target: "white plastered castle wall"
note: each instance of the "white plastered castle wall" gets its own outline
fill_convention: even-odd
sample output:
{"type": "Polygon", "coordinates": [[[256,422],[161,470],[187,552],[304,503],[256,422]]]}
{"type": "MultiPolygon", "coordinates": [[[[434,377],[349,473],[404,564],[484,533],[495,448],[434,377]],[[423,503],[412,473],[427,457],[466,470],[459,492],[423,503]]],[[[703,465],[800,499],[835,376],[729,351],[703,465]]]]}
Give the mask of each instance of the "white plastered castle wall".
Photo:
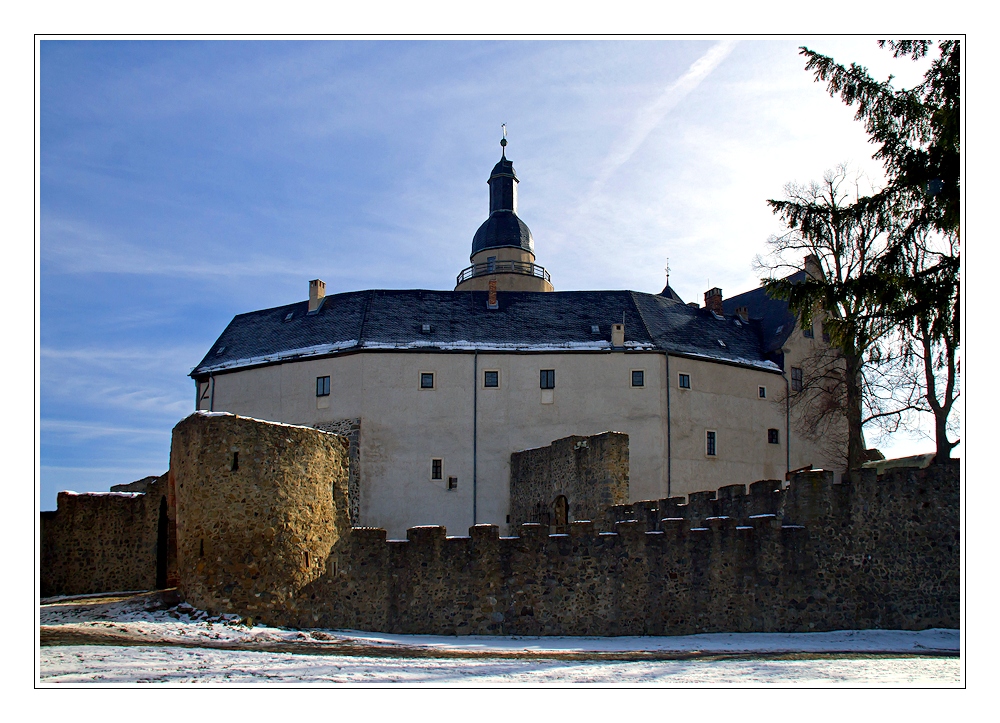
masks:
{"type": "MultiPolygon", "coordinates": [[[[269,420],[308,425],[345,418],[361,418],[361,524],[387,528],[391,537],[404,537],[408,526],[439,523],[460,535],[473,523],[473,428],[476,436],[476,522],[499,524],[505,532],[509,500],[509,464],[511,452],[547,445],[560,437],[618,431],[630,436],[630,496],[633,501],[675,496],[731,484],[784,478],[786,440],[784,404],[775,401],[785,379],[777,373],[689,358],[670,356],[670,475],[668,491],[666,357],[658,352],[503,353],[362,351],[321,359],[303,360],[215,375],[213,409],[269,420]],[[545,403],[538,379],[542,368],[556,371],[551,403],[545,403]],[[717,431],[717,456],[706,456],[706,430],[717,431]],[[330,376],[330,396],[316,397],[316,377],[330,376]],[[434,373],[434,389],[420,389],[420,373],[434,373]],[[442,459],[441,480],[431,480],[431,459],[442,459]],[[484,386],[485,371],[498,371],[499,387],[484,386]],[[690,374],[691,389],[678,388],[678,373],[690,374]],[[632,371],[643,371],[643,387],[632,387],[632,371]],[[779,429],[779,444],[769,444],[766,430],[779,429]],[[447,479],[458,477],[457,489],[447,490],[447,479]],[[766,386],[768,397],[760,400],[757,387],[766,386]]],[[[793,429],[791,465],[816,464],[815,456],[796,440],[793,429]]]]}

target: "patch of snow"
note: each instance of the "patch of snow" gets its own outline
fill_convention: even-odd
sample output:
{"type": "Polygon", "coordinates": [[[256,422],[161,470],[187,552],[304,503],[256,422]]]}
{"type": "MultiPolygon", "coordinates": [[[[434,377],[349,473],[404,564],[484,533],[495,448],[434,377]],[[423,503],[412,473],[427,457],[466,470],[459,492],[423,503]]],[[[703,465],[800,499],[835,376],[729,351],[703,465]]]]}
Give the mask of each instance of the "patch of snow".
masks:
{"type": "Polygon", "coordinates": [[[240,415],[228,412],[215,412],[204,410],[197,410],[188,416],[221,417],[230,416],[275,426],[303,429],[321,433],[335,435],[336,433],[305,425],[300,425],[278,422],[271,420],[265,420],[244,415],[240,415]]]}
{"type": "Polygon", "coordinates": [[[285,350],[268,354],[231,360],[199,367],[199,373],[209,373],[255,365],[324,355],[358,346],[358,339],[343,341],[285,350]]]}

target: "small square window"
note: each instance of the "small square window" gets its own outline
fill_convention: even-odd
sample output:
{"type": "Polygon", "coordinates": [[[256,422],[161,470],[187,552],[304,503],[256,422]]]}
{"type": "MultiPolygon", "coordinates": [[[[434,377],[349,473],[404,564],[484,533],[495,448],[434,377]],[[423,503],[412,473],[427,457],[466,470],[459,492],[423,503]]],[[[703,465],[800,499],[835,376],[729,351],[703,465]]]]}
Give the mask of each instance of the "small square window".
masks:
{"type": "Polygon", "coordinates": [[[494,370],[484,371],[484,387],[489,388],[499,388],[499,372],[494,370]]]}
{"type": "Polygon", "coordinates": [[[802,391],[803,387],[803,374],[801,368],[791,367],[791,389],[796,392],[802,391]]]}
{"type": "Polygon", "coordinates": [[[706,431],[706,456],[716,456],[717,452],[716,437],[716,431],[706,431]]]}
{"type": "Polygon", "coordinates": [[[806,338],[814,338],[814,334],[813,330],[810,326],[809,328],[804,328],[803,331],[803,336],[806,338]]]}
{"type": "Polygon", "coordinates": [[[631,383],[633,387],[644,387],[644,370],[633,370],[631,373],[631,383]]]}
{"type": "Polygon", "coordinates": [[[773,429],[768,429],[768,443],[773,444],[779,444],[779,433],[778,429],[773,429]]]}
{"type": "Polygon", "coordinates": [[[443,460],[439,458],[432,458],[431,479],[434,480],[439,480],[443,479],[443,460]]]}
{"type": "Polygon", "coordinates": [[[762,386],[758,386],[758,397],[761,399],[766,399],[766,387],[762,386]]]}
{"type": "Polygon", "coordinates": [[[422,372],[420,375],[420,389],[434,389],[434,374],[430,373],[422,372]]]}
{"type": "Polygon", "coordinates": [[[679,388],[687,389],[691,389],[690,380],[690,375],[682,373],[678,375],[678,384],[679,388]]]}
{"type": "Polygon", "coordinates": [[[554,389],[555,385],[555,374],[554,370],[540,370],[540,389],[554,389]]]}
{"type": "Polygon", "coordinates": [[[324,376],[322,377],[317,377],[316,382],[316,396],[318,397],[330,395],[330,376],[324,376]]]}
{"type": "Polygon", "coordinates": [[[591,325],[591,333],[596,335],[600,333],[600,329],[599,325],[591,325]]]}
{"type": "Polygon", "coordinates": [[[457,489],[458,483],[458,478],[455,476],[448,476],[448,490],[453,490],[457,489]]]}

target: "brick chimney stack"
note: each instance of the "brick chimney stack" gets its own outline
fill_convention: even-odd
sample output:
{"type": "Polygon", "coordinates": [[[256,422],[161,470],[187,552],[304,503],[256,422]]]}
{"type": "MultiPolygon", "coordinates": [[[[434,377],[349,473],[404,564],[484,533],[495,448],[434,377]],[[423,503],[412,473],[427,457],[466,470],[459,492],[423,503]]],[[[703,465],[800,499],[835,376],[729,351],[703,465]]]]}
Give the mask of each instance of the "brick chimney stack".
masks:
{"type": "Polygon", "coordinates": [[[710,310],[719,315],[723,315],[723,302],[722,289],[715,287],[704,293],[705,307],[710,310]]]}
{"type": "Polygon", "coordinates": [[[612,333],[612,348],[620,348],[624,347],[624,338],[625,334],[624,329],[624,323],[616,323],[611,325],[612,333]]]}
{"type": "Polygon", "coordinates": [[[493,310],[498,309],[497,292],[497,283],[495,279],[491,279],[489,282],[488,291],[488,301],[487,308],[493,310]]]}
{"type": "Polygon", "coordinates": [[[747,322],[748,320],[748,307],[745,306],[741,306],[736,309],[736,313],[742,321],[747,322]]]}
{"type": "Polygon", "coordinates": [[[318,279],[314,279],[309,282],[309,298],[308,313],[315,313],[321,307],[325,297],[325,282],[318,279]]]}

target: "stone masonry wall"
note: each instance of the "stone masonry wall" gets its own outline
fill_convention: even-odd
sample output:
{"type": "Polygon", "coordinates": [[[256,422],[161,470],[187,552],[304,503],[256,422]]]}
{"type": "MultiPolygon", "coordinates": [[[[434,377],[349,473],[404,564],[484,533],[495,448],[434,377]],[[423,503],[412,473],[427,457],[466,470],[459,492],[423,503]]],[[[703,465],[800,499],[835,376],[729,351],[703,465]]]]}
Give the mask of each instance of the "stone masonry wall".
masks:
{"type": "Polygon", "coordinates": [[[893,470],[879,478],[867,471],[857,485],[833,484],[832,473],[799,473],[785,489],[778,480],[733,486],[712,493],[614,506],[591,522],[574,521],[555,534],[540,524],[522,524],[519,537],[500,537],[496,525],[476,525],[467,536],[448,537],[443,527],[412,527],[405,541],[387,541],[384,529],[347,528],[345,443],[342,438],[312,430],[221,415],[193,415],[175,427],[171,467],[176,485],[181,591],[191,604],[213,611],[248,615],[269,624],[424,634],[582,635],[652,635],[721,632],[811,631],[876,628],[911,629],[959,626],[959,463],[920,469],[893,470]],[[239,470],[229,470],[235,450],[240,452],[239,470]]]}
{"type": "Polygon", "coordinates": [[[899,629],[960,626],[959,573],[958,464],[922,470],[899,470],[878,479],[869,473],[858,486],[834,485],[832,472],[798,474],[784,491],[765,482],[740,499],[733,489],[711,500],[698,496],[681,508],[672,501],[653,501],[618,507],[622,518],[603,533],[591,522],[571,522],[568,533],[551,534],[540,524],[522,524],[520,537],[501,538],[495,525],[471,527],[469,536],[447,537],[444,527],[412,528],[406,541],[386,541],[384,530],[356,528],[336,546],[327,573],[300,590],[298,611],[278,611],[273,623],[423,634],[588,635],[655,635],[709,632],[785,632],[880,628],[899,629]],[[706,501],[713,508],[743,509],[739,516],[684,517],[706,501]],[[658,519],[660,506],[682,515],[658,519]],[[902,500],[897,513],[892,500],[902,500]]]}
{"type": "Polygon", "coordinates": [[[629,446],[628,435],[614,431],[586,437],[572,436],[554,441],[550,446],[513,453],[511,457],[510,488],[510,522],[513,530],[525,523],[556,524],[554,506],[556,498],[563,495],[568,503],[568,521],[600,519],[606,507],[627,502],[629,495],[629,446]]]}
{"type": "Polygon", "coordinates": [[[260,617],[294,613],[300,604],[296,593],[325,572],[328,557],[343,531],[348,530],[348,439],[306,427],[262,422],[230,414],[198,412],[179,422],[173,430],[170,473],[177,505],[177,551],[181,593],[192,606],[215,611],[239,610],[241,614],[260,617]]]}
{"type": "Polygon", "coordinates": [[[360,436],[361,422],[360,418],[350,418],[316,424],[315,428],[346,437],[349,443],[348,454],[349,463],[348,498],[348,512],[350,524],[355,527],[361,525],[360,516],[360,436]]]}
{"type": "Polygon", "coordinates": [[[146,479],[146,493],[85,493],[59,492],[57,499],[57,510],[40,513],[40,593],[43,597],[117,591],[147,590],[156,588],[158,548],[163,544],[160,528],[161,505],[165,504],[167,475],[162,476],[151,483],[146,479]]]}

